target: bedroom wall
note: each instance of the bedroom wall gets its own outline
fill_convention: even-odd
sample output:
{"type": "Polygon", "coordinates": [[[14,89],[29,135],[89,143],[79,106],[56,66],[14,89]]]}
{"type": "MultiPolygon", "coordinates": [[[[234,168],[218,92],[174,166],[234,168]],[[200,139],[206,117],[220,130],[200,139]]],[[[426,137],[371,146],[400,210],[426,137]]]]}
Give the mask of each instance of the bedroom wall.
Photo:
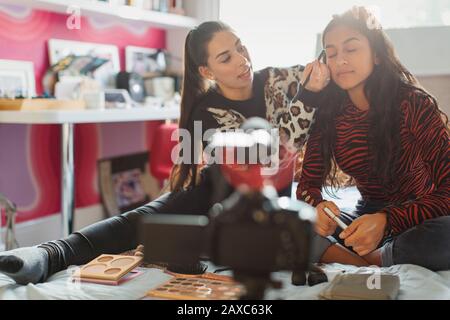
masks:
{"type": "MultiPolygon", "coordinates": [[[[0,4],[0,59],[26,60],[34,62],[37,94],[42,93],[41,79],[48,66],[47,41],[52,38],[116,45],[119,49],[122,71],[125,67],[125,46],[129,45],[153,48],[166,48],[166,30],[150,28],[137,24],[119,24],[107,20],[82,18],[80,30],[70,30],[66,28],[66,15],[34,10],[25,7],[0,4]]],[[[0,124],[0,191],[16,204],[18,208],[17,222],[23,222],[60,213],[60,179],[61,175],[60,158],[60,133],[58,125],[26,125],[0,124]]],[[[100,201],[98,190],[96,163],[98,159],[145,151],[150,149],[154,130],[160,122],[135,122],[137,123],[85,124],[75,126],[75,156],[76,186],[75,203],[77,209],[98,205],[100,201]]]]}

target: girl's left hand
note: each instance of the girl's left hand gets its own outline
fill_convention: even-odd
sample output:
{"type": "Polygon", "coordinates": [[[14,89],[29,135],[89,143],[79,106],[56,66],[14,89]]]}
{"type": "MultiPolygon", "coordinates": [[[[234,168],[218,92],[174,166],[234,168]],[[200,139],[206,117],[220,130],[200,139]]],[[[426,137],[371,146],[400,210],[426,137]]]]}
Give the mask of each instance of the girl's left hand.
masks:
{"type": "Polygon", "coordinates": [[[313,92],[319,92],[325,88],[329,84],[331,75],[329,69],[327,65],[316,60],[314,62],[307,64],[303,72],[303,75],[301,81],[302,85],[304,84],[309,74],[311,74],[310,78],[305,88],[306,89],[313,92]]]}
{"type": "Polygon", "coordinates": [[[345,239],[345,245],[349,247],[353,247],[353,250],[360,256],[366,255],[375,250],[382,239],[383,239],[387,222],[387,218],[386,213],[378,212],[371,214],[366,214],[358,218],[351,223],[346,230],[342,232],[339,236],[341,239],[345,239]]]}

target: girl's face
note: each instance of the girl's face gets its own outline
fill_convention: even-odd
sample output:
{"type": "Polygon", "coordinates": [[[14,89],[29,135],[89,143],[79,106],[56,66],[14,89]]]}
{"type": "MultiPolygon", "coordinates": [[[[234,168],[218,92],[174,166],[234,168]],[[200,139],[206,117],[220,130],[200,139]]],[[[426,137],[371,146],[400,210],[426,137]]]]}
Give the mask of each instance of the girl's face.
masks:
{"type": "Polygon", "coordinates": [[[344,26],[339,26],[334,28],[325,35],[324,42],[327,60],[327,64],[331,72],[332,79],[341,89],[349,91],[356,88],[363,87],[367,79],[373,71],[374,67],[378,62],[370,46],[368,39],[363,35],[354,29],[344,26]]]}
{"type": "Polygon", "coordinates": [[[204,78],[215,81],[222,91],[233,90],[239,90],[251,88],[253,80],[253,72],[251,62],[247,50],[242,44],[240,40],[234,33],[227,31],[222,31],[215,34],[207,46],[208,56],[207,66],[201,66],[199,69],[200,73],[204,78]]]}

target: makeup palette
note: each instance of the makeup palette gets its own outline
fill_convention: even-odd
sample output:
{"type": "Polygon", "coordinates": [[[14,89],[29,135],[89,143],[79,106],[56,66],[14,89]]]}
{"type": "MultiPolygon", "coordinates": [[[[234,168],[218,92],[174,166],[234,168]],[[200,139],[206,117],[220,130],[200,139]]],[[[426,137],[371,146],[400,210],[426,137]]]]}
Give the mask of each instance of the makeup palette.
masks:
{"type": "Polygon", "coordinates": [[[227,280],[226,281],[211,279],[200,276],[190,277],[175,277],[155,288],[147,292],[147,296],[161,298],[177,300],[237,300],[244,293],[244,289],[242,285],[236,282],[227,280]]]}
{"type": "Polygon", "coordinates": [[[79,282],[90,283],[108,285],[112,285],[116,286],[129,281],[139,276],[144,273],[140,268],[136,268],[131,271],[117,281],[109,280],[85,278],[79,278],[79,272],[77,277],[76,272],[72,277],[72,282],[79,282]]]}
{"type": "Polygon", "coordinates": [[[199,278],[212,280],[216,280],[226,282],[234,283],[235,281],[232,276],[226,275],[222,275],[210,272],[206,272],[198,275],[188,274],[182,274],[173,272],[166,270],[164,272],[171,275],[175,277],[188,278],[199,278]]]}
{"type": "Polygon", "coordinates": [[[113,282],[117,282],[123,277],[138,266],[142,261],[144,257],[138,256],[133,256],[115,255],[103,254],[98,257],[87,264],[81,267],[79,274],[81,280],[85,279],[96,280],[104,280],[113,282]]]}

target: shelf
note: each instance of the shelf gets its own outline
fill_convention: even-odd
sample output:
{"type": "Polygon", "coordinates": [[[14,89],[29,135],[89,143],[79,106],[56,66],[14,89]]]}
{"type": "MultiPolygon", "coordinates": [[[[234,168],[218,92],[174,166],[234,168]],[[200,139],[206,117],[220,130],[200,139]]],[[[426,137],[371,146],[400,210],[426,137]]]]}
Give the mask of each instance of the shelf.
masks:
{"type": "Polygon", "coordinates": [[[23,5],[36,9],[59,13],[68,14],[67,9],[72,6],[80,9],[81,15],[85,17],[105,17],[117,19],[127,22],[136,22],[143,23],[152,27],[167,29],[190,29],[198,24],[196,19],[186,16],[141,9],[129,6],[114,6],[104,2],[84,0],[0,0],[0,4],[23,5]]]}
{"type": "Polygon", "coordinates": [[[0,111],[0,123],[19,124],[52,124],[75,123],[101,123],[124,122],[147,121],[157,120],[178,119],[180,114],[180,108],[175,106],[170,107],[139,107],[127,109],[109,109],[97,110],[93,109],[75,110],[30,110],[8,111],[0,111]]]}

